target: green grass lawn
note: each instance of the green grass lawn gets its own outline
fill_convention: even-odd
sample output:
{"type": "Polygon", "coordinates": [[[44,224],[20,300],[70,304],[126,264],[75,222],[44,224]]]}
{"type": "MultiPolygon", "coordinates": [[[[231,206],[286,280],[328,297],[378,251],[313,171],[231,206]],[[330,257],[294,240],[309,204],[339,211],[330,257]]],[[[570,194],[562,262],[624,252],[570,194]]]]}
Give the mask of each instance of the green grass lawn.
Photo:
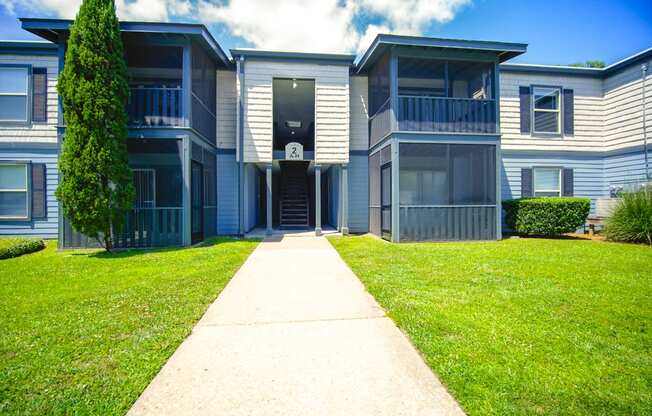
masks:
{"type": "Polygon", "coordinates": [[[427,362],[470,415],[542,414],[551,415],[652,415],[652,250],[645,246],[578,240],[514,239],[497,242],[390,244],[370,236],[333,238],[329,240],[401,329],[406,332],[427,362]]]}
{"type": "Polygon", "coordinates": [[[178,346],[190,333],[192,327],[255,247],[257,242],[215,238],[207,247],[148,251],[127,251],[108,254],[90,251],[73,251],[57,252],[52,241],[44,251],[0,261],[0,414],[124,414],[178,346]]]}

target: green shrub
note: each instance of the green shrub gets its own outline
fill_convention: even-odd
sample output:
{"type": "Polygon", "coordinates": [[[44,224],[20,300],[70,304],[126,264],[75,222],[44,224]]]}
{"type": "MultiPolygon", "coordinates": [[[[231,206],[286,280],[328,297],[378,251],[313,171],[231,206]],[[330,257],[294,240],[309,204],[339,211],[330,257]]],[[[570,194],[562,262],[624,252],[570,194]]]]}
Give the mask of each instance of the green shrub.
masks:
{"type": "Polygon", "coordinates": [[[608,239],[616,241],[630,242],[652,244],[652,186],[647,186],[635,192],[627,192],[622,195],[622,199],[614,208],[610,216],[606,222],[605,232],[608,239]]]}
{"type": "Polygon", "coordinates": [[[21,256],[21,255],[39,251],[45,248],[45,244],[43,240],[39,239],[15,238],[2,238],[0,241],[0,259],[6,259],[21,256]]]}
{"type": "Polygon", "coordinates": [[[512,230],[520,234],[531,235],[554,236],[575,231],[584,225],[590,210],[590,199],[574,197],[539,197],[537,198],[523,198],[503,201],[502,206],[506,213],[506,224],[512,230]]]}

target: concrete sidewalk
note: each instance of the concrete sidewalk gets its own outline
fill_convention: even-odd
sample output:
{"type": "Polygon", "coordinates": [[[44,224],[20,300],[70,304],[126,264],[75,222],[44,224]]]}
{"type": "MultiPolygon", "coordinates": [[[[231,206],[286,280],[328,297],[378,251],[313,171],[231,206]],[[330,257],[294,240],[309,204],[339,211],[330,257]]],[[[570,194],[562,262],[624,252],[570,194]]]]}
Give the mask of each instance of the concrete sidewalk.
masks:
{"type": "Polygon", "coordinates": [[[173,355],[130,410],[130,415],[463,415],[462,410],[439,382],[410,343],[368,293],[324,237],[295,236],[275,236],[261,243],[205,314],[189,336],[173,355]]]}

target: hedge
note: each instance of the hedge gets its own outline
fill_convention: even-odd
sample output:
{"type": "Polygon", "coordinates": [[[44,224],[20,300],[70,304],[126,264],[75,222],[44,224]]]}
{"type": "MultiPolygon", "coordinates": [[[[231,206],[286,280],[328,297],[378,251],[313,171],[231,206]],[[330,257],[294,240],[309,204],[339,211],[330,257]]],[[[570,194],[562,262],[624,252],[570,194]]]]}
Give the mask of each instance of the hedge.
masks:
{"type": "Polygon", "coordinates": [[[590,199],[574,197],[537,197],[506,200],[501,203],[506,214],[505,221],[509,229],[520,234],[528,235],[555,236],[576,231],[585,224],[590,210],[590,199]]]}
{"type": "Polygon", "coordinates": [[[45,248],[45,244],[43,240],[39,239],[15,238],[0,238],[0,259],[6,259],[20,256],[24,254],[32,253],[41,250],[45,248]]]}

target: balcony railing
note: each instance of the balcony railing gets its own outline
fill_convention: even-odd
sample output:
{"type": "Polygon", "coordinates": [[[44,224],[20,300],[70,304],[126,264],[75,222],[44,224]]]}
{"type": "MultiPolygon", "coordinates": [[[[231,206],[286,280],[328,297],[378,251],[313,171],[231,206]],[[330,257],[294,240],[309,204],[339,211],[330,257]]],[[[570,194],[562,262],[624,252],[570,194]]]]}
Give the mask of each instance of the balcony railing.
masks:
{"type": "Polygon", "coordinates": [[[460,98],[412,96],[407,95],[400,95],[397,116],[399,130],[406,131],[440,132],[451,133],[486,133],[493,134],[497,132],[496,117],[496,105],[495,100],[460,98]]]}
{"type": "Polygon", "coordinates": [[[130,90],[130,96],[127,107],[130,126],[137,127],[177,127],[183,125],[182,110],[182,88],[176,87],[169,88],[165,87],[132,87],[130,90]]]}
{"type": "Polygon", "coordinates": [[[121,230],[115,232],[114,241],[115,246],[121,248],[131,248],[154,247],[176,246],[181,245],[182,239],[182,215],[183,209],[180,207],[171,207],[169,208],[136,208],[128,212],[125,222],[121,230]]]}

